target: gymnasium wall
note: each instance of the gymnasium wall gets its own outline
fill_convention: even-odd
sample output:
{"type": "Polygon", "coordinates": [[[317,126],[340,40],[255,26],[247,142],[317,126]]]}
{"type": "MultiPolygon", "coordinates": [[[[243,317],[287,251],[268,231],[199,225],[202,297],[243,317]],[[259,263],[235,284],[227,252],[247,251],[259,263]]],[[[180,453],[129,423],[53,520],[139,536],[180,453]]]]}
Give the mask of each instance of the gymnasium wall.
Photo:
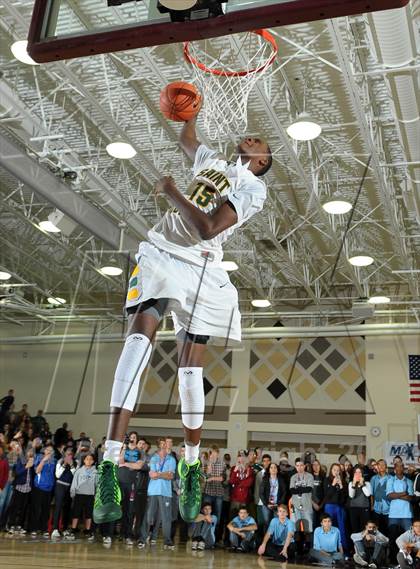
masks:
{"type": "MultiPolygon", "coordinates": [[[[358,445],[366,443],[369,455],[380,456],[385,441],[415,440],[417,431],[417,407],[408,402],[408,353],[420,353],[420,340],[420,336],[334,338],[245,340],[240,348],[227,352],[221,347],[209,346],[205,369],[206,417],[205,441],[218,441],[220,445],[232,448],[246,447],[249,441],[274,450],[288,449],[292,452],[299,452],[306,445],[325,455],[334,455],[341,450],[353,455],[358,445]],[[371,427],[379,427],[380,436],[370,436],[371,427]]],[[[104,433],[107,420],[107,410],[114,369],[122,343],[113,341],[44,344],[40,343],[7,345],[1,343],[1,339],[7,332],[3,327],[0,332],[0,394],[4,394],[10,387],[16,388],[17,408],[25,401],[34,414],[38,408],[48,409],[46,414],[53,430],[65,419],[76,434],[84,429],[98,440],[104,433]]],[[[176,375],[176,347],[174,341],[164,341],[156,345],[146,379],[142,384],[136,416],[130,424],[149,436],[168,432],[177,439],[181,437],[176,375]]]]}

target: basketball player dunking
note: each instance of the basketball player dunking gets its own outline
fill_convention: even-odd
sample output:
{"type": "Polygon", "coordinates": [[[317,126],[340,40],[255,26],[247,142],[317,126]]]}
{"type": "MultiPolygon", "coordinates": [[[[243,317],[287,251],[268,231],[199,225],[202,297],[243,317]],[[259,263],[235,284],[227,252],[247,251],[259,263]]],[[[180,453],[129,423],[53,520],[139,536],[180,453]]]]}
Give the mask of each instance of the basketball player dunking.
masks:
{"type": "MultiPolygon", "coordinates": [[[[136,258],[138,263],[130,279],[126,305],[128,316],[128,332],[115,374],[110,405],[111,409],[104,459],[99,468],[99,479],[94,508],[95,523],[111,522],[121,518],[121,497],[117,475],[117,467],[123,442],[137,398],[141,376],[147,365],[152,351],[152,342],[161,319],[168,312],[172,313],[178,344],[178,373],[182,420],[185,434],[185,458],[179,462],[180,486],[180,512],[185,521],[192,522],[200,511],[201,501],[199,448],[205,403],[203,380],[203,361],[207,342],[211,336],[240,341],[241,333],[237,291],[220,265],[223,256],[222,245],[233,232],[262,208],[266,197],[266,185],[260,178],[272,165],[271,151],[267,143],[257,138],[244,138],[237,147],[238,157],[236,162],[228,162],[217,153],[200,144],[196,137],[195,118],[185,123],[180,136],[180,146],[194,162],[189,198],[184,196],[177,188],[173,178],[164,176],[157,184],[157,191],[163,194],[172,206],[149,232],[147,241],[141,243],[136,258]]],[[[165,477],[167,473],[156,473],[165,477]]]]}

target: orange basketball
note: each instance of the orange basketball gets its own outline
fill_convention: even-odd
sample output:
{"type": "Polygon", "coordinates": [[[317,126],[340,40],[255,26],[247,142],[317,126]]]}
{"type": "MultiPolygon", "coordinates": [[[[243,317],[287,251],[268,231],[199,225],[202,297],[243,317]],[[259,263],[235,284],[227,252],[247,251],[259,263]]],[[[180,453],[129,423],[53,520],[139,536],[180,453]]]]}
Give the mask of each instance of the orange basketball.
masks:
{"type": "Polygon", "coordinates": [[[200,109],[202,104],[202,100],[201,95],[197,88],[192,84],[182,81],[179,81],[168,84],[161,92],[160,97],[160,108],[165,117],[171,120],[179,122],[187,121],[196,116],[200,109]]]}

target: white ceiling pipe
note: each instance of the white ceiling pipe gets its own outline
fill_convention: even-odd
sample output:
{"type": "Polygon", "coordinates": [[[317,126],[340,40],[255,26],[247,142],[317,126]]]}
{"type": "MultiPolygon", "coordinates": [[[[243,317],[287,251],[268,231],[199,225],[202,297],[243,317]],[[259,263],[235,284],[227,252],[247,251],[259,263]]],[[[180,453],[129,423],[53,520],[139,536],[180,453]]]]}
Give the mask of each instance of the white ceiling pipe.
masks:
{"type": "MultiPolygon", "coordinates": [[[[394,10],[374,12],[368,15],[370,26],[372,51],[380,64],[394,70],[412,64],[416,61],[417,50],[416,43],[415,28],[413,21],[419,2],[415,1],[404,8],[394,10]]],[[[418,75],[414,72],[406,71],[402,74],[388,75],[385,79],[394,113],[399,136],[407,161],[416,160],[420,153],[419,132],[419,117],[420,111],[417,96],[419,89],[418,75]]],[[[420,223],[420,199],[418,193],[418,188],[420,168],[408,168],[411,175],[408,186],[410,191],[405,194],[408,208],[414,212],[417,219],[420,223]]]]}
{"type": "MultiPolygon", "coordinates": [[[[282,328],[274,327],[250,328],[243,329],[242,334],[243,340],[256,339],[289,338],[312,338],[322,336],[327,337],[372,336],[407,335],[420,335],[420,324],[368,324],[366,325],[332,326],[304,327],[286,327],[282,328]]],[[[67,335],[60,334],[47,336],[21,336],[0,338],[0,344],[15,345],[24,344],[59,343],[64,340],[69,343],[80,343],[92,341],[92,334],[79,334],[67,335]]],[[[108,342],[123,341],[123,336],[119,334],[100,334],[99,342],[108,342]]],[[[162,331],[157,333],[157,339],[161,341],[168,340],[175,340],[174,331],[162,331]]]]}
{"type": "Polygon", "coordinates": [[[408,65],[415,60],[415,52],[414,54],[415,44],[411,24],[409,20],[410,14],[410,7],[384,11],[378,11],[371,14],[375,27],[376,34],[380,47],[380,54],[377,54],[379,61],[383,63],[386,67],[394,68],[408,65]]]}

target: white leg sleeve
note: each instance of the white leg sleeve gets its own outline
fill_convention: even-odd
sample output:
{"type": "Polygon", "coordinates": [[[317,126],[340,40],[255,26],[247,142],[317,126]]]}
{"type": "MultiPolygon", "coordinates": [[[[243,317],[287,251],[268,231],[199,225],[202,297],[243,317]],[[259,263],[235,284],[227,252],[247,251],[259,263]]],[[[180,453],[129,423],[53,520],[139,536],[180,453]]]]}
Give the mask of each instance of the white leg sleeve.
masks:
{"type": "Polygon", "coordinates": [[[179,391],[181,403],[182,422],[185,427],[195,430],[202,426],[205,406],[205,400],[203,378],[203,368],[195,367],[188,367],[186,368],[179,368],[178,372],[179,384],[179,391]]]}
{"type": "Polygon", "coordinates": [[[139,387],[140,377],[146,367],[150,357],[152,349],[151,341],[144,334],[135,333],[127,337],[127,338],[116,369],[112,391],[110,407],[115,407],[127,409],[132,411],[136,405],[139,387]]]}

